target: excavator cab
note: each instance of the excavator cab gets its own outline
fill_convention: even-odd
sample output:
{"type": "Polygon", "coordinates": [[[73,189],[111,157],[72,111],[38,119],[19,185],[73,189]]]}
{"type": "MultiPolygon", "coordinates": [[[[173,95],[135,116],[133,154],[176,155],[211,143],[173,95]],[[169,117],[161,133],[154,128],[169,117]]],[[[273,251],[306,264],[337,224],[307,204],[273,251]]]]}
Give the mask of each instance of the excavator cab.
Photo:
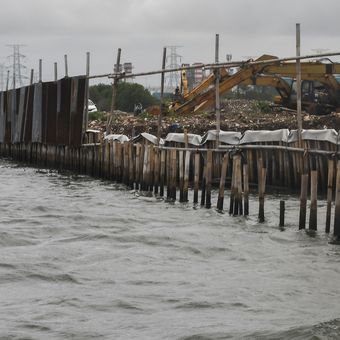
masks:
{"type": "MultiPolygon", "coordinates": [[[[333,103],[329,92],[326,87],[322,83],[318,81],[308,80],[303,80],[301,83],[301,102],[302,108],[306,111],[311,114],[321,115],[328,114],[335,109],[335,103],[333,103]]],[[[288,107],[295,109],[297,104],[297,95],[296,80],[292,81],[290,95],[288,99],[288,107]]]]}

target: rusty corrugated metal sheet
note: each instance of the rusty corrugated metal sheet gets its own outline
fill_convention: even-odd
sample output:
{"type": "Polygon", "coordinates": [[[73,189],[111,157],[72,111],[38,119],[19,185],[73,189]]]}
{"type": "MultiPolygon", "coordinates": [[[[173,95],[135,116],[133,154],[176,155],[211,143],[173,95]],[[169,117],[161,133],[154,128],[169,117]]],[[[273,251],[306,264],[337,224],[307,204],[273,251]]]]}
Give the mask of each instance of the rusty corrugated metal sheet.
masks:
{"type": "Polygon", "coordinates": [[[34,92],[33,107],[32,128],[32,142],[41,143],[42,143],[42,101],[43,103],[42,96],[43,85],[42,83],[38,83],[34,85],[34,92]]]}
{"type": "Polygon", "coordinates": [[[57,82],[57,144],[62,145],[67,145],[69,144],[70,108],[71,81],[71,78],[63,78],[57,82]]]}
{"type": "Polygon", "coordinates": [[[71,90],[70,113],[70,123],[69,146],[79,146],[82,144],[83,132],[83,119],[85,106],[84,100],[85,102],[85,89],[86,79],[83,75],[79,77],[73,77],[71,83],[71,90]]]}
{"type": "Polygon", "coordinates": [[[5,143],[11,143],[11,118],[12,94],[12,90],[10,91],[6,91],[6,103],[5,107],[6,119],[5,141],[5,143]]]}
{"type": "Polygon", "coordinates": [[[24,115],[23,137],[24,142],[27,144],[31,142],[32,140],[32,126],[33,110],[34,90],[34,85],[30,85],[27,89],[26,101],[24,115]]]}
{"type": "Polygon", "coordinates": [[[11,112],[10,110],[11,118],[11,143],[15,143],[15,139],[17,132],[18,109],[18,100],[20,89],[15,89],[11,90],[11,112]]]}
{"type": "Polygon", "coordinates": [[[5,139],[6,123],[6,117],[5,106],[5,102],[6,92],[0,92],[0,143],[4,143],[5,139]]]}
{"type": "Polygon", "coordinates": [[[18,143],[23,141],[22,135],[24,119],[25,101],[26,99],[27,87],[23,87],[19,89],[18,88],[16,97],[17,99],[17,106],[16,104],[17,109],[16,122],[14,130],[14,139],[11,141],[14,143],[18,143]]]}
{"type": "Polygon", "coordinates": [[[46,119],[46,144],[51,145],[56,145],[57,143],[57,137],[56,139],[57,133],[57,83],[55,82],[51,82],[47,83],[47,88],[45,105],[45,109],[47,114],[46,119]]]}

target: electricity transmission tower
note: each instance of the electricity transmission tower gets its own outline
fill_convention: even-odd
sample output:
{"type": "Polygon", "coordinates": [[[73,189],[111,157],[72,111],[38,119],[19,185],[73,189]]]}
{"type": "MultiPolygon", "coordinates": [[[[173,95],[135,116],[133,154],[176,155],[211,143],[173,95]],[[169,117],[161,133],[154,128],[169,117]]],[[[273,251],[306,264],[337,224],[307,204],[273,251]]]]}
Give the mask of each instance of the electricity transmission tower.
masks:
{"type": "Polygon", "coordinates": [[[25,59],[25,55],[21,54],[20,51],[20,47],[24,46],[25,45],[14,44],[6,46],[13,48],[13,54],[7,57],[10,59],[12,66],[12,88],[14,88],[18,85],[20,87],[24,85],[24,80],[26,80],[29,78],[25,75],[26,73],[26,67],[23,63],[24,59],[25,59]]]}
{"type": "MultiPolygon", "coordinates": [[[[166,67],[167,69],[171,69],[180,67],[181,60],[181,56],[177,53],[177,49],[183,46],[166,46],[167,50],[171,51],[170,52],[167,57],[166,60],[166,67]]],[[[178,72],[169,72],[166,77],[166,85],[167,91],[172,92],[174,91],[176,87],[180,85],[180,72],[176,71],[178,72]]]]}

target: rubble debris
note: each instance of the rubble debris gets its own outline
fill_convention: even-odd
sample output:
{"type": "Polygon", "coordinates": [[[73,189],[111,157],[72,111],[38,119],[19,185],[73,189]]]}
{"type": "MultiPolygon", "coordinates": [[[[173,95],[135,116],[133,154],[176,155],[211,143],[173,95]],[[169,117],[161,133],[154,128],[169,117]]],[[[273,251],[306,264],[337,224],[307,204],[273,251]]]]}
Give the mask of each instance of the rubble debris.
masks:
{"type": "MultiPolygon", "coordinates": [[[[236,131],[243,132],[247,130],[270,130],[286,128],[291,130],[297,128],[297,121],[296,112],[275,106],[271,106],[271,112],[261,112],[256,100],[240,100],[228,100],[223,102],[221,106],[221,130],[228,131],[236,131]]],[[[186,129],[191,133],[203,135],[209,130],[214,129],[215,125],[215,112],[205,112],[193,113],[185,115],[178,115],[170,113],[164,116],[162,122],[162,133],[163,137],[172,132],[182,132],[186,129]]],[[[130,137],[133,137],[143,132],[147,132],[157,136],[158,116],[145,113],[137,116],[124,112],[117,112],[112,119],[111,133],[124,134],[130,137]]],[[[340,113],[332,113],[328,115],[319,116],[303,113],[303,129],[322,129],[326,128],[331,129],[340,130],[340,113]]],[[[89,129],[98,129],[104,133],[106,126],[106,122],[97,120],[89,122],[89,129]]]]}

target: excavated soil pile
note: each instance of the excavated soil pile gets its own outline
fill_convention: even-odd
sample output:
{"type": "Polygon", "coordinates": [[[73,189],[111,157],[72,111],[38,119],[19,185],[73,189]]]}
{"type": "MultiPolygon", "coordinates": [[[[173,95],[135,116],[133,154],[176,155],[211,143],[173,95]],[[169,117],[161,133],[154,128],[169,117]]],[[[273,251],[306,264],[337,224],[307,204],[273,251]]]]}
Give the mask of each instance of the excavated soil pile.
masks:
{"type": "MultiPolygon", "coordinates": [[[[247,130],[272,130],[284,128],[293,129],[297,129],[297,119],[294,111],[268,105],[261,107],[258,102],[250,100],[229,100],[223,102],[221,106],[221,130],[228,131],[238,131],[243,132],[247,130]]],[[[170,132],[182,132],[186,128],[188,132],[202,135],[209,130],[215,129],[215,116],[214,112],[207,112],[184,115],[179,115],[169,114],[164,116],[162,122],[162,135],[165,136],[170,132]]],[[[155,135],[157,134],[157,126],[158,116],[143,114],[136,116],[121,112],[114,114],[111,130],[112,133],[123,134],[130,136],[136,135],[142,132],[148,132],[155,135]]],[[[331,129],[340,130],[340,113],[334,113],[322,116],[310,115],[303,112],[303,129],[322,129],[326,128],[331,129]]],[[[105,131],[106,122],[92,121],[89,124],[89,128],[105,131]]]]}

